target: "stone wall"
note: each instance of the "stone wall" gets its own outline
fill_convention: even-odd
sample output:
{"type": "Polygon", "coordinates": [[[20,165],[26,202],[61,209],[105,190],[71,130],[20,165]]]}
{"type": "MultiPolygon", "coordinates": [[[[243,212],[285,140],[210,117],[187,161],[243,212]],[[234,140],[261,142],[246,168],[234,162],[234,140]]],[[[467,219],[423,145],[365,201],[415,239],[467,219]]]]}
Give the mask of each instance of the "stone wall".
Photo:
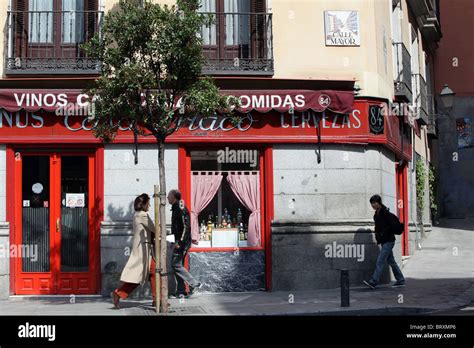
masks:
{"type": "MultiPolygon", "coordinates": [[[[103,296],[109,296],[112,291],[119,286],[121,273],[129,257],[131,251],[133,235],[131,222],[103,222],[101,225],[101,275],[102,277],[101,292],[103,296]]],[[[138,288],[132,293],[131,298],[141,298],[151,296],[151,290],[148,282],[138,288]]],[[[170,293],[174,293],[174,289],[175,285],[174,276],[169,276],[169,289],[170,293]]],[[[171,245],[168,245],[168,270],[171,270],[171,256],[172,252],[171,245]]]]}
{"type": "MultiPolygon", "coordinates": [[[[101,225],[101,260],[102,294],[108,296],[112,290],[118,286],[120,275],[128,258],[126,251],[132,246],[132,221],[134,212],[133,203],[136,196],[142,193],[146,193],[153,197],[154,185],[159,183],[158,160],[158,152],[155,144],[145,144],[139,145],[138,158],[138,164],[134,164],[133,145],[112,144],[105,145],[104,158],[104,220],[101,225]]],[[[177,145],[167,145],[165,152],[165,162],[167,191],[178,187],[178,156],[177,145]]],[[[150,295],[150,289],[148,283],[134,291],[132,298],[136,298],[150,295]]],[[[151,198],[150,216],[154,219],[154,200],[151,198]]],[[[170,207],[167,203],[166,209],[167,221],[171,219],[170,207]]],[[[171,284],[170,288],[173,289],[174,277],[171,284]]]]}
{"type": "Polygon", "coordinates": [[[198,280],[203,283],[202,291],[219,292],[232,292],[265,290],[265,255],[264,251],[245,250],[237,250],[233,252],[194,252],[190,253],[190,272],[198,280]]]}
{"type": "MultiPolygon", "coordinates": [[[[449,113],[444,110],[439,110],[440,116],[437,121],[438,123],[438,129],[437,152],[438,156],[436,165],[439,176],[439,187],[440,213],[442,217],[453,218],[461,218],[474,216],[474,147],[462,148],[458,149],[458,135],[456,129],[456,118],[470,118],[474,123],[474,97],[455,97],[453,107],[449,113]]],[[[440,101],[437,105],[442,105],[440,101]]]]}
{"type": "MultiPolygon", "coordinates": [[[[273,222],[272,229],[272,250],[273,266],[272,277],[273,291],[318,289],[339,287],[340,281],[340,269],[349,269],[350,285],[360,286],[363,279],[368,279],[373,271],[378,252],[378,248],[370,231],[371,221],[349,221],[342,223],[335,221],[331,222],[301,221],[297,222],[281,220],[273,222]],[[326,253],[330,248],[347,245],[353,246],[362,251],[359,255],[356,251],[350,258],[348,254],[338,258],[337,253],[331,255],[326,253]]],[[[390,278],[386,271],[380,282],[387,282],[390,278]]]]}
{"type": "MultiPolygon", "coordinates": [[[[272,268],[273,290],[284,290],[334,288],[339,286],[340,278],[340,269],[349,269],[351,285],[359,285],[373,273],[378,250],[373,234],[373,212],[368,199],[374,194],[380,194],[385,205],[394,213],[396,206],[396,184],[394,155],[383,147],[374,145],[322,145],[322,163],[317,163],[314,145],[296,145],[275,145],[274,150],[274,181],[275,219],[272,225],[272,268]],[[349,257],[327,256],[326,251],[339,248],[363,251],[361,257],[349,257]]],[[[401,264],[401,255],[400,240],[398,240],[394,252],[397,262],[401,264]]],[[[380,281],[389,282],[390,276],[387,271],[380,281]]]]}
{"type": "MultiPolygon", "coordinates": [[[[111,144],[105,145],[104,158],[104,221],[131,221],[134,213],[133,204],[135,197],[142,193],[146,193],[152,196],[155,184],[159,184],[158,160],[158,151],[155,144],[144,144],[139,146],[138,157],[138,165],[134,164],[133,145],[111,144]]],[[[166,187],[167,191],[178,187],[178,153],[177,146],[173,145],[167,145],[165,151],[166,187]]],[[[152,198],[150,210],[152,215],[154,211],[154,202],[152,198]]],[[[169,207],[167,204],[167,222],[171,216],[169,207]]]]}
{"type": "Polygon", "coordinates": [[[322,147],[322,162],[317,164],[314,145],[296,144],[298,145],[275,145],[273,153],[274,161],[274,183],[275,219],[287,219],[291,220],[304,219],[365,219],[372,218],[373,212],[368,199],[374,194],[380,194],[385,204],[391,211],[395,210],[396,198],[395,165],[393,155],[383,148],[378,146],[334,145],[326,145],[322,147]]]}
{"type": "Polygon", "coordinates": [[[8,299],[10,292],[10,273],[9,247],[8,249],[10,236],[9,233],[9,223],[0,221],[0,244],[2,251],[6,255],[0,255],[0,299],[8,299]]]}

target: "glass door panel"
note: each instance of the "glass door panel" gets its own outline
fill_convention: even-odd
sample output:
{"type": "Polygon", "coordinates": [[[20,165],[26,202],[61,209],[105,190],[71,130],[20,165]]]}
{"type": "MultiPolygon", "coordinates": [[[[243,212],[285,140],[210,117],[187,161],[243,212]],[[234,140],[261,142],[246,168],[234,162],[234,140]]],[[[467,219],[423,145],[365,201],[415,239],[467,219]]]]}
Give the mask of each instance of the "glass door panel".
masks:
{"type": "Polygon", "coordinates": [[[88,178],[89,174],[88,156],[61,156],[61,163],[61,261],[60,268],[61,272],[88,272],[89,268],[89,231],[88,210],[89,182],[88,178]]]}
{"type": "Polygon", "coordinates": [[[22,247],[22,272],[50,272],[50,210],[49,206],[50,196],[50,156],[26,156],[23,158],[22,173],[22,247]]]}

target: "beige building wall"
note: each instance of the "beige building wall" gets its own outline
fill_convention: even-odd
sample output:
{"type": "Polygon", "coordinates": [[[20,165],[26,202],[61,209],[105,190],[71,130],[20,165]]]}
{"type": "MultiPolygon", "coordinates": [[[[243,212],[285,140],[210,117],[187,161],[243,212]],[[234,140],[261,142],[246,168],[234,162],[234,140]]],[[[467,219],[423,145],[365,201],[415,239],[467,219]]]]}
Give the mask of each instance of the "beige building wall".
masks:
{"type": "Polygon", "coordinates": [[[418,137],[415,133],[414,137],[415,141],[415,151],[421,156],[429,162],[431,161],[430,156],[430,152],[428,147],[427,138],[427,131],[426,126],[420,126],[420,137],[418,137]]]}
{"type": "Polygon", "coordinates": [[[402,0],[402,12],[400,22],[401,20],[402,36],[402,41],[408,49],[410,46],[410,26],[408,10],[408,5],[406,0],[402,0]]]}
{"type": "Polygon", "coordinates": [[[392,99],[393,95],[393,87],[390,0],[369,1],[365,0],[324,0],[316,1],[302,0],[298,1],[282,0],[272,0],[271,5],[273,16],[273,39],[275,67],[275,78],[308,79],[335,80],[355,80],[357,85],[361,88],[360,95],[382,97],[392,99]],[[325,10],[357,10],[359,14],[361,40],[360,47],[344,47],[326,46],[324,36],[324,14],[325,10]]]}

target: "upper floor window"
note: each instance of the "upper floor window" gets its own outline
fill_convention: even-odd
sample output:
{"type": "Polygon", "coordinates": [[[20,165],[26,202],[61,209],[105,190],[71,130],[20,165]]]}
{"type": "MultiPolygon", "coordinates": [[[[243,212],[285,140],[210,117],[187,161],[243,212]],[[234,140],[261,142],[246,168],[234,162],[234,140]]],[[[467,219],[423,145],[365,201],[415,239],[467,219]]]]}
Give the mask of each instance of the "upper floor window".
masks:
{"type": "Polygon", "coordinates": [[[98,0],[14,0],[13,9],[9,14],[7,73],[58,73],[97,72],[97,62],[88,58],[80,45],[92,38],[98,30],[102,15],[98,10],[98,0]]]}
{"type": "MultiPolygon", "coordinates": [[[[217,31],[218,23],[213,24],[212,26],[203,28],[203,39],[205,45],[217,45],[217,36],[225,42],[225,45],[248,44],[249,42],[250,29],[249,22],[250,13],[253,12],[256,2],[249,0],[202,0],[202,7],[200,8],[200,12],[207,13],[223,13],[224,26],[219,26],[219,35],[217,35],[217,31]]],[[[221,18],[216,18],[217,20],[221,18]]]]}
{"type": "Polygon", "coordinates": [[[63,12],[60,17],[60,38],[62,43],[84,42],[84,14],[85,8],[84,0],[63,0],[60,2],[53,0],[29,0],[29,4],[28,23],[30,24],[29,39],[29,43],[53,43],[53,31],[56,24],[56,19],[54,15],[55,11],[63,12]]]}
{"type": "Polygon", "coordinates": [[[229,73],[258,73],[271,74],[273,70],[271,14],[266,12],[266,5],[264,0],[201,0],[201,6],[199,11],[212,16],[213,20],[212,24],[203,26],[200,33],[204,46],[204,53],[207,59],[207,64],[205,70],[212,74],[229,73]]]}

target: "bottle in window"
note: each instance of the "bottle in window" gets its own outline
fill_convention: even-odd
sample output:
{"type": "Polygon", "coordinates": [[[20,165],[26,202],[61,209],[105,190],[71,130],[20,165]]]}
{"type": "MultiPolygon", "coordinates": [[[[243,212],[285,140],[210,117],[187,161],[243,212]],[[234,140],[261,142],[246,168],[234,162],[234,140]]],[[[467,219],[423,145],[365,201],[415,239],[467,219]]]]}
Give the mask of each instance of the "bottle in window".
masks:
{"type": "Polygon", "coordinates": [[[223,214],[222,219],[222,226],[220,227],[224,228],[227,228],[227,222],[225,217],[223,214]]]}
{"type": "Polygon", "coordinates": [[[240,227],[240,225],[242,221],[242,212],[240,208],[238,208],[237,217],[237,223],[240,227]]]}
{"type": "Polygon", "coordinates": [[[210,233],[212,230],[213,226],[212,219],[212,215],[209,215],[207,227],[207,233],[210,233]]]}
{"type": "Polygon", "coordinates": [[[232,228],[232,218],[229,212],[226,217],[227,225],[228,228],[232,228]]]}
{"type": "Polygon", "coordinates": [[[243,230],[243,228],[241,227],[239,227],[239,241],[243,241],[245,240],[245,236],[243,230]]]}
{"type": "Polygon", "coordinates": [[[204,219],[201,223],[200,230],[200,240],[205,240],[206,232],[207,232],[207,228],[204,219]]]}
{"type": "Polygon", "coordinates": [[[247,224],[244,224],[244,239],[247,240],[248,238],[248,228],[247,224]]]}
{"type": "Polygon", "coordinates": [[[217,228],[219,227],[219,223],[218,216],[216,213],[214,224],[214,227],[217,228]]]}

